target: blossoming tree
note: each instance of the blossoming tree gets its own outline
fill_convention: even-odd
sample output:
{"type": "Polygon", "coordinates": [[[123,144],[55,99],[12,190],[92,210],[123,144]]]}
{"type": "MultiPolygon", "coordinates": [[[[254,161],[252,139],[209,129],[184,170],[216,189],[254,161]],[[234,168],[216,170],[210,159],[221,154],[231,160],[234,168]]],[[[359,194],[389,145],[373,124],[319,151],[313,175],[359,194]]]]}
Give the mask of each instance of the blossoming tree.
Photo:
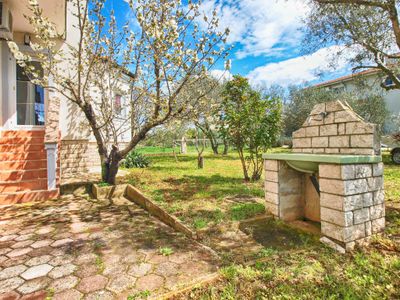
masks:
{"type": "Polygon", "coordinates": [[[27,16],[35,31],[35,39],[31,46],[36,51],[35,56],[41,62],[44,76],[41,76],[30,62],[31,57],[21,52],[15,44],[10,41],[9,45],[17,61],[36,82],[49,89],[57,91],[77,107],[83,114],[97,143],[102,166],[102,180],[110,184],[114,184],[121,160],[154,128],[177,119],[193,110],[206,98],[199,92],[196,99],[185,97],[183,92],[207,76],[208,71],[220,60],[226,57],[229,49],[223,48],[230,30],[219,31],[218,17],[215,12],[210,16],[202,15],[199,2],[190,0],[185,5],[179,0],[129,0],[129,17],[123,25],[117,21],[113,12],[106,11],[107,0],[67,0],[73,5],[77,22],[76,29],[79,33],[77,45],[68,46],[68,52],[57,47],[55,26],[46,18],[36,0],[29,0],[31,14],[27,16]],[[130,99],[129,112],[123,119],[115,117],[119,113],[111,93],[117,88],[122,90],[120,78],[124,78],[124,92],[130,99]],[[130,142],[121,147],[120,136],[128,122],[132,128],[130,142]]]}

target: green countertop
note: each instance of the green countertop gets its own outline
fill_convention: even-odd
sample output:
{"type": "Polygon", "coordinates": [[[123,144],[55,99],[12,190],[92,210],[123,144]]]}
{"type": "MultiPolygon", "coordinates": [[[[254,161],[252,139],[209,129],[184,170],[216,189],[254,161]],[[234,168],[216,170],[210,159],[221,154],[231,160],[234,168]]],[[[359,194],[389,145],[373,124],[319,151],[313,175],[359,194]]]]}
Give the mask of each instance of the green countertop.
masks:
{"type": "Polygon", "coordinates": [[[295,161],[312,162],[321,163],[344,164],[372,163],[378,163],[382,161],[382,156],[357,155],[334,155],[318,154],[296,153],[271,153],[269,154],[263,154],[263,158],[267,160],[274,160],[295,161]]]}

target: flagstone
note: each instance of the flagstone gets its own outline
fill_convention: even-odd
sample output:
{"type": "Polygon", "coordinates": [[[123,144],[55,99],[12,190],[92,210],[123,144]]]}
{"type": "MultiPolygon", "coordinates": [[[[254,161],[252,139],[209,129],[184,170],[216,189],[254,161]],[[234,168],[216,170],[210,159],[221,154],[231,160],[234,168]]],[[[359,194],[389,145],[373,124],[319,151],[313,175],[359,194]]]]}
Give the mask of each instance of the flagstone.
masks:
{"type": "Polygon", "coordinates": [[[82,299],[83,294],[78,291],[74,289],[70,289],[59,293],[56,293],[52,298],[52,300],[78,300],[82,299]]]}
{"type": "Polygon", "coordinates": [[[81,280],[81,281],[77,287],[78,290],[84,293],[87,293],[95,291],[102,289],[106,286],[108,279],[105,277],[101,275],[96,275],[88,277],[87,277],[81,280]]]}
{"type": "Polygon", "coordinates": [[[42,264],[40,265],[39,265],[31,267],[23,273],[22,272],[21,277],[27,280],[28,280],[44,276],[46,276],[53,268],[51,265],[47,264],[42,264]]]}
{"type": "Polygon", "coordinates": [[[70,289],[74,288],[77,284],[78,282],[78,278],[74,276],[71,275],[71,276],[62,277],[55,280],[49,285],[49,288],[54,290],[55,291],[61,291],[70,289]]]}
{"type": "Polygon", "coordinates": [[[11,258],[24,255],[32,251],[34,249],[30,248],[19,248],[7,253],[7,256],[11,258]]]}
{"type": "Polygon", "coordinates": [[[32,244],[31,245],[32,248],[39,248],[43,247],[48,246],[55,241],[52,240],[50,239],[47,240],[41,240],[37,241],[32,244]]]}
{"type": "Polygon", "coordinates": [[[20,275],[23,272],[27,269],[27,267],[23,265],[17,265],[15,266],[9,267],[4,269],[1,271],[0,272],[0,280],[6,279],[9,278],[20,275]]]}
{"type": "Polygon", "coordinates": [[[39,277],[41,278],[36,278],[32,280],[26,281],[25,283],[18,287],[17,291],[23,294],[29,294],[46,288],[50,281],[50,279],[46,277],[39,277]]]}

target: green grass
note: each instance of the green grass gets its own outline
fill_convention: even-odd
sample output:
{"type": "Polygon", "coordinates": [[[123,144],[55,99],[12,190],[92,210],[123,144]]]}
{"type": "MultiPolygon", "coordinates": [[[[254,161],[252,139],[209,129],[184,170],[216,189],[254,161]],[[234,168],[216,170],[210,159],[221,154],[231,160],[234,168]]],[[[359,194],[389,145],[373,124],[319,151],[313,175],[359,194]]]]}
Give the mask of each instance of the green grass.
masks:
{"type": "MultiPolygon", "coordinates": [[[[399,251],[400,221],[400,167],[391,163],[389,155],[384,153],[387,226],[385,234],[374,239],[371,246],[350,254],[342,255],[322,245],[315,236],[299,232],[279,221],[273,221],[257,231],[265,240],[265,248],[256,255],[258,262],[250,266],[243,266],[236,264],[222,268],[223,279],[209,286],[198,287],[176,299],[330,299],[400,299],[400,255],[399,251]],[[293,238],[294,242],[288,241],[283,248],[275,247],[274,235],[293,238]]],[[[152,166],[142,170],[131,170],[127,179],[166,209],[190,226],[196,229],[211,227],[215,224],[250,218],[264,211],[261,203],[264,196],[263,181],[252,183],[244,183],[240,162],[236,154],[214,156],[208,152],[205,156],[205,168],[201,170],[197,169],[196,155],[192,153],[185,155],[178,155],[178,161],[172,156],[167,155],[151,156],[152,166]]],[[[274,149],[274,151],[288,151],[284,149],[274,149]]]]}
{"type": "Polygon", "coordinates": [[[197,169],[197,158],[195,153],[190,153],[186,155],[178,155],[178,162],[173,156],[167,155],[150,156],[151,166],[145,169],[130,169],[126,180],[137,187],[162,207],[193,228],[200,229],[231,219],[230,213],[231,207],[237,205],[237,201],[250,200],[264,197],[263,182],[248,183],[244,181],[240,162],[236,153],[225,156],[221,155],[216,156],[207,151],[204,156],[205,160],[205,169],[197,169]]]}
{"type": "Polygon", "coordinates": [[[237,221],[247,219],[252,217],[258,214],[263,214],[265,211],[265,207],[263,204],[259,203],[246,203],[242,204],[239,204],[232,207],[230,211],[232,219],[237,221]]]}

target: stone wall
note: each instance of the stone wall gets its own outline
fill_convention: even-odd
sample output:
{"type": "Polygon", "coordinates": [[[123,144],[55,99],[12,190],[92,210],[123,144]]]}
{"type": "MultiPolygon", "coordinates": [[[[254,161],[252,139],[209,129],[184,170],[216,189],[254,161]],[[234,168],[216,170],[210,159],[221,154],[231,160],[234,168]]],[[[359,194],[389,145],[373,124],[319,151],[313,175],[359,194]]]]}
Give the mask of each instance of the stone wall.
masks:
{"type": "Polygon", "coordinates": [[[89,152],[89,144],[87,140],[62,140],[61,143],[60,159],[61,161],[61,175],[62,179],[74,177],[75,174],[83,173],[87,173],[89,170],[89,160],[88,156],[89,152]]]}
{"type": "MultiPolygon", "coordinates": [[[[100,171],[101,162],[97,147],[97,143],[92,141],[86,140],[61,140],[61,175],[62,179],[67,179],[76,177],[83,173],[93,172],[100,171]]],[[[127,144],[126,143],[122,143],[118,146],[123,147],[127,144]]]]}
{"type": "Polygon", "coordinates": [[[341,154],[374,155],[380,155],[380,142],[377,133],[377,126],[374,124],[367,123],[346,104],[340,101],[332,101],[334,102],[323,103],[316,105],[301,128],[293,133],[293,153],[300,153],[341,154]]]}
{"type": "MultiPolygon", "coordinates": [[[[288,221],[303,219],[309,216],[317,216],[315,221],[319,221],[319,206],[310,205],[308,196],[314,192],[307,189],[308,185],[309,175],[297,171],[289,167],[284,161],[270,160],[265,160],[265,171],[266,209],[275,216],[283,220],[288,221]]],[[[312,201],[313,205],[316,201],[312,201]]]]}
{"type": "Polygon", "coordinates": [[[382,231],[385,226],[385,214],[383,180],[383,163],[376,164],[335,165],[331,164],[320,164],[319,169],[321,197],[320,195],[321,215],[321,233],[326,236],[334,240],[343,246],[348,250],[353,248],[356,243],[364,242],[371,235],[382,231]]]}

